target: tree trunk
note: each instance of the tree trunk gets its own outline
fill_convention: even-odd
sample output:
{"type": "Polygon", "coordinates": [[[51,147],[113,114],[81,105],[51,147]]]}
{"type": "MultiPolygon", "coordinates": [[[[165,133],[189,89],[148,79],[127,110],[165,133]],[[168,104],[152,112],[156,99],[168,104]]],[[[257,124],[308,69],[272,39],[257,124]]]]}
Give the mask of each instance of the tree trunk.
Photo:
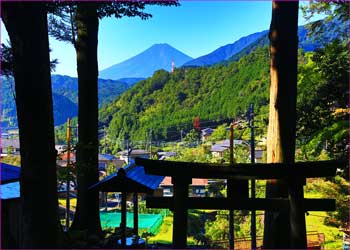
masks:
{"type": "Polygon", "coordinates": [[[99,200],[98,191],[89,191],[88,187],[99,181],[98,170],[98,65],[97,58],[98,28],[99,22],[97,14],[96,4],[92,3],[78,3],[76,20],[78,31],[76,47],[78,79],[78,88],[79,92],[78,99],[79,103],[78,110],[79,136],[79,141],[77,149],[77,178],[78,186],[77,207],[72,229],[87,230],[88,234],[101,235],[101,229],[99,211],[99,200]]]}
{"type": "MultiPolygon", "coordinates": [[[[298,2],[285,2],[273,1],[272,6],[272,18],[269,35],[270,41],[270,68],[271,80],[270,91],[269,122],[267,140],[267,163],[289,163],[294,162],[295,154],[296,107],[297,69],[297,59],[298,39],[297,35],[298,15],[298,2]]],[[[290,228],[289,217],[288,213],[284,211],[278,212],[266,212],[265,218],[264,239],[264,248],[272,249],[290,248],[289,238],[290,228]]],[[[288,197],[288,191],[286,185],[281,181],[269,181],[266,187],[266,198],[281,197],[288,197]]]]}
{"type": "Polygon", "coordinates": [[[21,168],[20,185],[20,191],[23,214],[22,221],[23,235],[20,247],[28,249],[45,248],[58,248],[58,239],[59,227],[56,170],[56,152],[55,148],[53,114],[48,35],[47,16],[45,5],[41,3],[24,3],[8,2],[2,4],[2,17],[10,38],[14,60],[14,72],[17,112],[20,142],[21,168]]]}

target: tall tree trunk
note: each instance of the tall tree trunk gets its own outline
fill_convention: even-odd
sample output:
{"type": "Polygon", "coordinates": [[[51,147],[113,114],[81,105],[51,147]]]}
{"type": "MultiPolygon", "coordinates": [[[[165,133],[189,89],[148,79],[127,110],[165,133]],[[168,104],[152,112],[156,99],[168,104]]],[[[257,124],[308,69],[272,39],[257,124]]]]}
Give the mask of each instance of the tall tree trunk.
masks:
{"type": "Polygon", "coordinates": [[[8,2],[2,4],[2,17],[10,38],[14,60],[14,72],[17,114],[19,130],[21,163],[20,190],[23,215],[22,221],[23,235],[21,247],[29,249],[42,248],[58,248],[58,237],[59,227],[56,170],[56,152],[55,148],[53,114],[48,35],[47,16],[45,5],[41,3],[24,3],[8,2]]]}
{"type": "Polygon", "coordinates": [[[77,149],[77,178],[78,186],[77,207],[72,229],[87,230],[89,234],[101,235],[101,228],[99,212],[99,202],[98,191],[89,191],[87,188],[98,181],[98,101],[98,65],[97,58],[98,28],[99,22],[97,12],[97,8],[95,3],[79,3],[77,9],[77,14],[76,19],[78,32],[76,45],[78,80],[78,88],[79,92],[78,99],[79,103],[78,110],[79,136],[79,143],[77,149]]]}
{"type": "MultiPolygon", "coordinates": [[[[270,91],[269,122],[267,140],[267,162],[272,163],[282,162],[286,163],[290,163],[294,162],[295,156],[296,105],[297,71],[297,60],[298,38],[297,34],[298,16],[298,2],[291,2],[273,1],[272,6],[272,18],[269,35],[270,41],[270,70],[271,78],[270,91]]],[[[290,230],[289,215],[287,211],[281,211],[279,212],[266,212],[265,217],[264,240],[264,248],[272,249],[290,248],[289,236],[290,230]]],[[[288,192],[285,183],[278,181],[272,181],[267,183],[266,190],[266,197],[288,197],[288,192]]]]}

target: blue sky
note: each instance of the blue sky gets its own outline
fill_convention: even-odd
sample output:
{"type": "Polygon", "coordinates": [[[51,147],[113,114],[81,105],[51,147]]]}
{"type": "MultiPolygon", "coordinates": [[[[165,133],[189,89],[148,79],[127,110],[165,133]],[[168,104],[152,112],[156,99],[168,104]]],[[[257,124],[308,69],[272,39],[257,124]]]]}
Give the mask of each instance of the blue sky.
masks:
{"type": "MultiPolygon", "coordinates": [[[[148,6],[145,10],[152,14],[153,18],[146,20],[142,20],[136,17],[132,18],[125,17],[121,19],[107,18],[101,20],[99,28],[99,42],[98,47],[99,71],[112,65],[123,61],[145,50],[156,43],[167,43],[177,49],[194,58],[207,54],[221,46],[234,42],[243,36],[268,29],[270,24],[271,16],[271,1],[181,1],[181,6],[177,7],[170,7],[148,6]]],[[[71,44],[60,42],[50,38],[50,46],[52,49],[51,58],[57,58],[59,62],[56,68],[55,74],[59,74],[72,76],[76,76],[76,60],[74,48],[71,44]]],[[[1,22],[1,41],[3,42],[8,39],[6,31],[1,22]]],[[[299,25],[306,23],[299,12],[299,25]]]]}

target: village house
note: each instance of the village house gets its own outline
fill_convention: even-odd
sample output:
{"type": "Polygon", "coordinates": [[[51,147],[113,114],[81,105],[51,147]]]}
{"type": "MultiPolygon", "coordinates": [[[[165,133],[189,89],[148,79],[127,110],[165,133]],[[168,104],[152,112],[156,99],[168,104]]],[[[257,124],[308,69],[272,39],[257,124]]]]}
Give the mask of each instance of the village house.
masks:
{"type": "Polygon", "coordinates": [[[201,131],[201,139],[203,142],[207,141],[208,137],[214,132],[214,130],[210,128],[206,128],[202,130],[201,131]]]}
{"type": "Polygon", "coordinates": [[[169,151],[171,152],[159,152],[157,153],[158,159],[159,160],[165,160],[169,158],[175,157],[178,154],[175,152],[169,151]]]}
{"type": "MultiPolygon", "coordinates": [[[[126,162],[120,159],[119,159],[113,155],[105,154],[99,154],[98,157],[99,171],[106,171],[107,167],[108,164],[112,164],[116,167],[116,171],[120,168],[124,166],[126,163],[126,162]]],[[[66,152],[59,154],[59,158],[56,162],[58,166],[62,166],[63,167],[67,166],[68,155],[67,152],[66,152]]],[[[76,156],[74,152],[70,152],[70,163],[73,164],[76,162],[76,156]]]]}
{"type": "MultiPolygon", "coordinates": [[[[192,183],[190,186],[190,196],[195,197],[205,197],[206,195],[206,189],[208,185],[208,179],[200,179],[194,178],[192,179],[192,183]]],[[[166,176],[160,184],[159,186],[163,193],[164,198],[165,197],[169,197],[173,196],[173,186],[171,177],[167,176],[166,176]]]]}
{"type": "Polygon", "coordinates": [[[129,151],[128,150],[124,150],[119,152],[118,153],[120,160],[122,160],[126,162],[126,164],[133,163],[135,162],[135,157],[144,158],[148,159],[150,154],[150,152],[146,150],[140,149],[133,149],[129,151]]]}
{"type": "Polygon", "coordinates": [[[98,155],[99,169],[101,171],[106,171],[108,163],[109,164],[111,164],[116,167],[116,171],[120,168],[127,164],[126,163],[124,160],[120,159],[119,160],[116,156],[108,154],[100,154],[98,155]]]}
{"type": "MultiPolygon", "coordinates": [[[[216,158],[221,158],[224,156],[224,152],[229,150],[230,146],[230,142],[229,139],[226,139],[226,140],[219,142],[211,146],[210,151],[211,152],[213,157],[216,158]]],[[[243,140],[234,140],[234,146],[239,145],[247,145],[247,143],[243,140]]]]}

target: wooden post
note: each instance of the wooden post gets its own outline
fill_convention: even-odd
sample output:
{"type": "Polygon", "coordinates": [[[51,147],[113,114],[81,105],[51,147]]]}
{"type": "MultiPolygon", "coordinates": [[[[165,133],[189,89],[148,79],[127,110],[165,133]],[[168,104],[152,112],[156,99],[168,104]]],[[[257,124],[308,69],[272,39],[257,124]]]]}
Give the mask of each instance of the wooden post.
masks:
{"type": "Polygon", "coordinates": [[[304,180],[300,180],[300,178],[293,178],[289,180],[288,187],[289,191],[290,209],[290,226],[291,224],[290,233],[290,240],[291,248],[296,249],[306,249],[307,247],[306,229],[305,216],[305,204],[303,192],[303,186],[304,180]]]}
{"type": "MultiPolygon", "coordinates": [[[[269,121],[267,137],[267,162],[272,163],[293,163],[295,159],[296,104],[297,90],[297,66],[298,44],[298,14],[299,2],[273,0],[272,5],[272,16],[269,35],[270,41],[270,75],[271,79],[270,90],[269,117],[269,121]]],[[[264,219],[264,248],[269,249],[284,249],[290,247],[290,227],[289,215],[283,210],[278,212],[266,212],[264,219]]],[[[283,182],[277,181],[272,182],[267,182],[266,189],[266,197],[288,197],[288,189],[283,182]]]]}
{"type": "Polygon", "coordinates": [[[120,223],[121,229],[121,247],[124,248],[126,247],[126,231],[127,219],[126,212],[127,214],[126,203],[126,192],[122,192],[121,207],[121,225],[120,223]]]}
{"type": "Polygon", "coordinates": [[[134,220],[134,233],[137,237],[138,235],[138,194],[136,193],[134,193],[133,198],[134,208],[133,212],[134,220]]]}
{"type": "MultiPolygon", "coordinates": [[[[234,210],[230,209],[229,212],[229,247],[230,249],[234,249],[234,210]]],[[[232,122],[230,125],[230,136],[229,140],[230,144],[230,164],[232,165],[234,162],[234,125],[232,122]]],[[[234,184],[232,180],[227,180],[227,197],[230,198],[234,198],[230,196],[232,196],[234,191],[234,184]]]]}
{"type": "Polygon", "coordinates": [[[67,151],[66,168],[67,172],[66,189],[66,232],[68,232],[70,223],[70,151],[71,145],[70,147],[71,135],[71,122],[70,118],[68,118],[67,123],[67,151]]]}
{"type": "MultiPolygon", "coordinates": [[[[249,107],[249,124],[251,135],[250,145],[251,155],[251,163],[254,164],[255,162],[255,145],[254,126],[254,105],[252,102],[249,107]]],[[[254,250],[256,249],[256,212],[255,210],[251,210],[251,249],[254,250]]],[[[251,199],[255,199],[256,194],[255,185],[255,179],[251,179],[251,199]]]]}
{"type": "Polygon", "coordinates": [[[187,244],[187,226],[188,212],[187,203],[189,191],[188,190],[191,179],[186,178],[177,176],[173,176],[172,181],[174,188],[174,205],[173,228],[173,247],[175,248],[182,249],[186,248],[187,244]]]}

